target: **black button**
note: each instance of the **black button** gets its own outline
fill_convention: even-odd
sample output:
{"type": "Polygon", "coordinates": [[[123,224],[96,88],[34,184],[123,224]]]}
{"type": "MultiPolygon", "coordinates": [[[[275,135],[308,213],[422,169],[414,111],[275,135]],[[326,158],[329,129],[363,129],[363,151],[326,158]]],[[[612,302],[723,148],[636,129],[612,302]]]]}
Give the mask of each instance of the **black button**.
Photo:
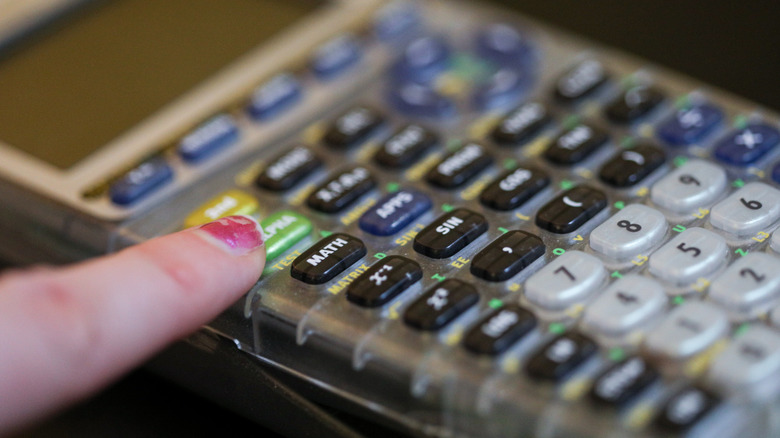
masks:
{"type": "Polygon", "coordinates": [[[608,141],[608,134],[603,130],[595,126],[587,124],[580,124],[557,137],[550,145],[544,153],[544,157],[550,162],[561,165],[572,165],[581,162],[590,156],[608,141]]]}
{"type": "Polygon", "coordinates": [[[595,381],[590,392],[591,398],[600,403],[611,405],[620,406],[631,400],[652,383],[658,379],[659,374],[640,357],[635,356],[614,364],[604,371],[595,381]]]}
{"type": "Polygon", "coordinates": [[[497,355],[505,351],[513,344],[518,341],[534,328],[538,322],[531,312],[517,305],[511,304],[500,308],[496,309],[484,318],[476,325],[468,331],[464,338],[463,344],[466,349],[479,354],[497,355]]]}
{"type": "Polygon", "coordinates": [[[557,382],[563,379],[594,354],[597,350],[596,344],[591,340],[583,335],[576,333],[568,333],[555,338],[545,345],[542,349],[532,356],[526,366],[527,373],[532,377],[557,382]]]}
{"type": "Polygon", "coordinates": [[[389,256],[376,263],[353,282],[347,290],[347,297],[349,301],[365,307],[375,307],[383,305],[422,278],[422,270],[419,264],[409,259],[399,256],[389,256]]]}
{"type": "Polygon", "coordinates": [[[433,331],[441,329],[474,305],[479,301],[479,294],[473,286],[455,279],[448,279],[432,287],[413,303],[409,306],[404,315],[405,323],[420,330],[433,331]]]}
{"type": "Polygon", "coordinates": [[[303,179],[322,166],[323,162],[320,158],[305,146],[299,145],[291,149],[280,154],[273,158],[256,180],[256,184],[260,187],[268,190],[280,192],[291,188],[303,179]]]}
{"type": "Polygon", "coordinates": [[[604,164],[599,174],[600,179],[604,182],[612,186],[620,188],[632,186],[640,182],[646,177],[665,163],[665,155],[662,149],[650,144],[640,144],[633,148],[621,151],[604,164]]]}
{"type": "Polygon", "coordinates": [[[515,230],[505,233],[473,257],[470,270],[473,275],[486,280],[496,282],[508,280],[540,257],[545,254],[545,246],[540,238],[524,231],[515,230]]]}
{"type": "Polygon", "coordinates": [[[336,213],[342,210],[355,201],[361,196],[373,189],[376,186],[376,182],[368,169],[362,166],[359,166],[340,172],[315,189],[309,196],[306,203],[313,209],[326,213],[336,213]]]}
{"type": "Polygon", "coordinates": [[[457,209],[441,216],[422,230],[415,238],[413,246],[414,250],[426,256],[439,259],[449,257],[455,254],[488,230],[488,223],[482,215],[466,209],[457,209]]]}
{"type": "Polygon", "coordinates": [[[677,392],[667,400],[656,419],[656,424],[662,429],[669,432],[682,432],[688,429],[714,409],[720,402],[719,398],[713,394],[698,387],[694,386],[688,386],[677,392]]]}
{"type": "Polygon", "coordinates": [[[638,85],[625,90],[606,106],[605,112],[609,119],[617,123],[630,123],[649,113],[653,109],[664,99],[664,95],[656,88],[644,85],[638,85]]]}
{"type": "Polygon", "coordinates": [[[374,157],[377,163],[386,168],[393,169],[403,169],[407,168],[416,162],[430,149],[438,142],[438,136],[429,130],[421,126],[414,124],[409,124],[398,131],[386,141],[383,144],[374,157]]]}
{"type": "Polygon", "coordinates": [[[536,217],[536,224],[541,228],[557,234],[566,234],[574,231],[596,215],[607,206],[607,197],[603,192],[586,186],[578,186],[561,194],[540,209],[536,217]]]}
{"type": "Polygon", "coordinates": [[[429,172],[426,177],[428,182],[438,187],[447,189],[459,187],[469,181],[487,167],[493,162],[493,158],[485,151],[484,147],[474,142],[470,142],[457,151],[452,153],[446,157],[429,172]]]}
{"type": "Polygon", "coordinates": [[[546,172],[538,169],[529,167],[530,168],[519,168],[505,172],[484,189],[479,197],[482,204],[491,208],[498,210],[506,211],[514,209],[522,205],[540,192],[550,184],[550,179],[546,172]]]}
{"type": "Polygon", "coordinates": [[[608,74],[600,62],[592,59],[589,59],[581,62],[563,74],[556,83],[555,91],[555,95],[557,99],[565,103],[572,103],[592,93],[608,80],[608,74]]]}
{"type": "Polygon", "coordinates": [[[378,112],[370,108],[363,106],[359,106],[351,109],[337,118],[331,125],[323,138],[325,144],[335,149],[345,150],[362,143],[367,140],[384,121],[384,117],[378,112]]]}
{"type": "Polygon", "coordinates": [[[518,146],[529,141],[546,125],[552,120],[548,110],[544,104],[537,102],[528,102],[515,109],[502,119],[500,123],[495,127],[492,133],[492,137],[498,144],[512,146],[518,146]]]}
{"type": "Polygon", "coordinates": [[[295,259],[291,268],[291,277],[309,284],[322,284],[332,279],[364,256],[367,251],[362,241],[352,236],[345,234],[335,234],[321,240],[295,259]]]}

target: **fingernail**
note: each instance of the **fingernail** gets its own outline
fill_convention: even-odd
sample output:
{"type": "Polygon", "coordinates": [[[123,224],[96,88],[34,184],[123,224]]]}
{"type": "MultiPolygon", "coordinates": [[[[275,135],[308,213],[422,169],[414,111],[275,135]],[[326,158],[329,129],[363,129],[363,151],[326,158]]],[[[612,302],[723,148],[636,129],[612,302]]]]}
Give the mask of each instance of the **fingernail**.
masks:
{"type": "Polygon", "coordinates": [[[261,226],[252,217],[239,215],[222,218],[204,225],[198,228],[197,232],[227,251],[233,255],[242,255],[247,254],[260,247],[264,244],[263,232],[261,226]]]}

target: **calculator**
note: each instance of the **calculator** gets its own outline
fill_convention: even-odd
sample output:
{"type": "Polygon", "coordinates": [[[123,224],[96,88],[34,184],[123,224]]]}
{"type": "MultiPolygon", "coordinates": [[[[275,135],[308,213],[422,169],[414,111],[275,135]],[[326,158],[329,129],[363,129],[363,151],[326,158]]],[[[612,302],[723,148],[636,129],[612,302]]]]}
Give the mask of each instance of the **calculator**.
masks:
{"type": "MultiPolygon", "coordinates": [[[[174,21],[143,18],[139,35],[178,55],[169,57],[145,44],[123,46],[90,63],[89,81],[136,64],[160,61],[159,86],[135,92],[135,69],[120,82],[127,104],[108,101],[99,87],[87,92],[47,85],[25,111],[0,109],[1,198],[10,208],[0,212],[0,222],[20,247],[41,246],[51,258],[69,261],[117,249],[236,213],[256,217],[264,229],[268,261],[262,276],[248,294],[187,342],[206,352],[221,341],[256,367],[267,367],[306,388],[314,400],[381,424],[402,435],[426,437],[543,437],[770,436],[780,433],[780,231],[780,118],[774,112],[623,53],[594,44],[490,4],[467,1],[334,1],[243,2],[117,0],[103,3],[54,1],[45,20],[21,6],[2,23],[0,73],[21,82],[7,91],[36,87],[31,66],[14,56],[27,50],[41,63],[84,44],[116,37],[111,29],[147,9],[174,21]],[[196,27],[203,47],[189,54],[170,33],[207,20],[221,25],[196,27]],[[69,24],[28,44],[18,31],[54,22],[65,16],[69,24]],[[83,97],[91,126],[60,103],[75,95],[83,97]],[[44,134],[29,113],[63,120],[44,134]],[[169,90],[178,81],[180,63],[193,72],[179,89],[169,90]],[[226,26],[236,32],[234,42],[213,39],[226,26]],[[34,225],[20,225],[19,217],[32,218],[34,225]]],[[[221,368],[217,356],[205,375],[236,376],[227,387],[201,381],[213,398],[232,401],[248,375],[221,368]]],[[[175,359],[168,372],[180,376],[199,364],[175,359]]],[[[64,79],[86,69],[79,62],[64,79]]]]}

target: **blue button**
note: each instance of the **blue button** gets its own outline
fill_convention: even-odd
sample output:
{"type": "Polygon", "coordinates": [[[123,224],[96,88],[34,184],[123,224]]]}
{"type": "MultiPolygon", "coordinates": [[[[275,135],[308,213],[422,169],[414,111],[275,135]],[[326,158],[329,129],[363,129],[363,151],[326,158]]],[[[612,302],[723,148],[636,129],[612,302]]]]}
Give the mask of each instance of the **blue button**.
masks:
{"type": "Polygon", "coordinates": [[[302,93],[300,81],[294,75],[287,73],[283,73],[275,76],[257,88],[252,95],[248,109],[248,112],[253,119],[261,121],[268,120],[278,115],[295,104],[300,100],[302,93]]]}
{"type": "Polygon", "coordinates": [[[456,108],[453,101],[427,86],[412,82],[407,82],[391,87],[389,94],[389,101],[395,108],[406,116],[439,119],[445,119],[456,115],[456,108]]]}
{"type": "Polygon", "coordinates": [[[487,59],[502,65],[515,67],[526,65],[530,62],[533,51],[532,46],[526,38],[515,28],[509,25],[501,23],[496,23],[490,25],[479,32],[476,39],[477,53],[481,56],[487,59]]]}
{"type": "Polygon", "coordinates": [[[112,202],[118,205],[125,206],[132,204],[163,186],[173,180],[173,172],[171,168],[165,160],[159,157],[145,162],[130,171],[112,184],[109,190],[109,195],[112,202]]]}
{"type": "Polygon", "coordinates": [[[710,104],[705,104],[692,105],[688,108],[680,109],[660,124],[657,131],[658,137],[670,145],[675,146],[687,146],[701,141],[719,125],[723,118],[723,114],[720,109],[710,104]]]}
{"type": "Polygon", "coordinates": [[[357,64],[362,57],[362,46],[356,37],[350,34],[346,34],[335,38],[327,42],[316,50],[311,61],[311,67],[316,77],[322,80],[330,80],[335,78],[357,64]]]}
{"type": "Polygon", "coordinates": [[[518,70],[507,68],[502,68],[492,74],[486,82],[475,89],[472,98],[473,105],[477,110],[484,111],[510,107],[515,105],[521,97],[527,83],[525,74],[518,70]]]}
{"type": "Polygon", "coordinates": [[[392,72],[396,79],[424,83],[430,82],[434,79],[441,73],[448,68],[451,51],[449,46],[443,38],[432,36],[425,36],[416,39],[408,44],[400,58],[392,68],[392,72]]]}
{"type": "Polygon", "coordinates": [[[714,153],[716,158],[728,164],[739,166],[746,166],[758,161],[773,149],[780,141],[780,132],[775,128],[769,125],[762,123],[753,123],[744,128],[735,131],[717,143],[714,153]]]}
{"type": "Polygon", "coordinates": [[[193,131],[182,139],[178,147],[178,151],[183,160],[190,163],[196,163],[215,154],[222,149],[238,141],[240,134],[238,127],[233,117],[227,114],[221,114],[203,123],[193,131]]]}
{"type": "Polygon", "coordinates": [[[384,41],[390,41],[402,38],[412,33],[421,26],[422,21],[417,7],[411,3],[394,3],[384,7],[377,13],[374,22],[374,31],[379,40],[384,41]]]}
{"type": "Polygon", "coordinates": [[[377,204],[361,216],[359,223],[360,228],[368,233],[380,236],[388,236],[398,232],[431,208],[432,202],[427,196],[419,192],[411,190],[402,190],[383,197],[377,204]]]}

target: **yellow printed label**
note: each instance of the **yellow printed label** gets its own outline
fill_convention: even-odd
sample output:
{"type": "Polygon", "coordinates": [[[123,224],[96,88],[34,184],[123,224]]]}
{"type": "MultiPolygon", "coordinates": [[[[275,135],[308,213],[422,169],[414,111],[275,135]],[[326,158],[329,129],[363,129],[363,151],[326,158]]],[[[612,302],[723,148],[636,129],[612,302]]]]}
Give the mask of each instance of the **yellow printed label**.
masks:
{"type": "Polygon", "coordinates": [[[204,224],[218,219],[223,217],[235,215],[249,215],[255,212],[259,205],[257,200],[252,196],[240,190],[232,189],[221,194],[210,200],[194,211],[184,220],[184,227],[188,228],[204,224]]]}
{"type": "Polygon", "coordinates": [[[328,292],[335,295],[341,292],[350,284],[369,268],[366,264],[361,264],[360,266],[351,272],[342,277],[337,283],[333,285],[328,288],[328,292]]]}

